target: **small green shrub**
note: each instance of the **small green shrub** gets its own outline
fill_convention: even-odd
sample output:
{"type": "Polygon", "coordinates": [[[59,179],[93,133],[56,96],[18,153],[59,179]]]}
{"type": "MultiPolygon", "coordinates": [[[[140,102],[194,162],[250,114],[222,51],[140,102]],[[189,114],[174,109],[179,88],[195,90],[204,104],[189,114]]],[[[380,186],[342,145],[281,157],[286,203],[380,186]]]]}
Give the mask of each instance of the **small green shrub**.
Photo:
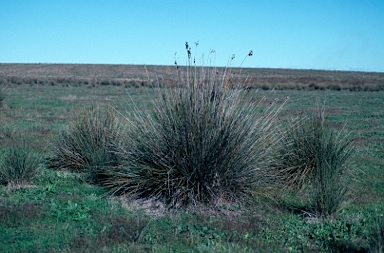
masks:
{"type": "Polygon", "coordinates": [[[283,136],[281,149],[279,155],[279,162],[277,166],[280,170],[283,181],[288,188],[300,189],[305,188],[308,192],[313,211],[318,215],[323,216],[328,216],[332,215],[338,211],[344,201],[347,190],[343,177],[345,173],[345,166],[346,162],[353,152],[352,142],[341,132],[336,132],[329,126],[325,117],[324,111],[318,109],[317,113],[310,115],[297,124],[289,124],[283,136]]]}
{"type": "Polygon", "coordinates": [[[331,84],[330,86],[329,84],[327,88],[331,90],[341,91],[342,88],[341,88],[339,84],[331,84]]]}
{"type": "Polygon", "coordinates": [[[328,252],[366,252],[369,248],[369,242],[368,238],[369,234],[367,230],[371,224],[366,224],[361,220],[315,220],[305,226],[304,230],[308,237],[315,240],[315,243],[319,248],[328,252]]]}
{"type": "Polygon", "coordinates": [[[188,68],[186,78],[178,77],[176,84],[169,88],[158,88],[158,99],[154,102],[153,111],[149,113],[136,109],[126,117],[129,131],[124,146],[120,147],[119,154],[122,161],[122,167],[105,171],[103,184],[114,192],[127,193],[140,197],[158,197],[170,205],[186,205],[199,203],[212,204],[220,200],[231,201],[255,194],[258,187],[266,186],[268,181],[274,179],[270,166],[270,154],[278,141],[275,119],[281,107],[274,105],[267,107],[263,101],[255,103],[238,84],[232,83],[233,77],[227,68],[221,77],[215,69],[202,69],[200,73],[194,68],[188,68]]]}
{"type": "Polygon", "coordinates": [[[384,220],[382,210],[373,210],[365,211],[361,210],[358,216],[352,217],[347,217],[330,220],[318,220],[318,219],[308,223],[306,227],[303,229],[309,238],[314,239],[316,243],[321,249],[325,249],[329,252],[383,252],[384,246],[384,220]]]}
{"type": "Polygon", "coordinates": [[[108,80],[104,80],[100,82],[100,85],[105,86],[106,86],[110,85],[110,81],[108,80]]]}
{"type": "Polygon", "coordinates": [[[97,168],[104,166],[117,166],[117,159],[111,149],[118,141],[121,128],[115,113],[112,109],[105,109],[94,106],[80,110],[70,124],[68,129],[62,131],[58,139],[53,148],[53,155],[49,162],[50,168],[67,169],[75,171],[90,172],[92,177],[97,175],[97,168]]]}
{"type": "Polygon", "coordinates": [[[16,185],[20,185],[30,183],[37,177],[42,156],[41,154],[32,152],[32,151],[29,145],[23,141],[19,143],[11,146],[5,149],[4,153],[3,151],[0,167],[0,180],[1,184],[16,185]]]}

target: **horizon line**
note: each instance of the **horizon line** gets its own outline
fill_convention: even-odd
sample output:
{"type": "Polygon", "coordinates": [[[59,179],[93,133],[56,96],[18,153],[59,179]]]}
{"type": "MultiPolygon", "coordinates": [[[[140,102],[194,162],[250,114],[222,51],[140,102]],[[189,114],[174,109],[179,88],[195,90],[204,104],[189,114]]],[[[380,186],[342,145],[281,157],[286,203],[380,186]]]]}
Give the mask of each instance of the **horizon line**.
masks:
{"type": "MultiPolygon", "coordinates": [[[[357,69],[352,69],[346,70],[348,69],[326,68],[308,68],[286,67],[252,67],[220,66],[215,66],[193,65],[189,66],[185,65],[176,65],[181,68],[190,67],[205,67],[209,68],[214,67],[218,68],[245,69],[277,69],[281,70],[304,71],[318,71],[341,72],[354,72],[377,73],[383,73],[384,75],[384,71],[365,70],[357,69]]],[[[0,62],[0,65],[112,65],[135,66],[150,66],[169,67],[173,67],[177,66],[173,64],[146,64],[124,63],[58,63],[36,62],[34,63],[30,62],[26,63],[18,62],[0,62]]]]}

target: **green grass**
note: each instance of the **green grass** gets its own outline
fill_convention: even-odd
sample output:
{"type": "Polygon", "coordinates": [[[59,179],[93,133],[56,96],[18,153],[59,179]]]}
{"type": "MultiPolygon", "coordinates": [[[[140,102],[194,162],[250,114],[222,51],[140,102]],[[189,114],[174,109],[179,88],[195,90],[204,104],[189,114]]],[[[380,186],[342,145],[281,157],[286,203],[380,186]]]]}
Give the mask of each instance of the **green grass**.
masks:
{"type": "MultiPolygon", "coordinates": [[[[342,210],[331,220],[322,221],[305,215],[296,209],[287,208],[287,204],[259,196],[252,201],[218,207],[221,211],[204,209],[197,213],[190,210],[165,210],[155,203],[148,209],[131,199],[110,197],[105,189],[86,183],[83,174],[59,170],[55,171],[49,169],[42,163],[40,174],[29,187],[15,188],[0,187],[0,249],[5,252],[231,252],[346,252],[376,250],[382,247],[384,239],[382,228],[384,213],[384,106],[384,97],[382,93],[364,93],[319,91],[315,92],[301,91],[260,91],[255,94],[251,91],[256,99],[266,96],[272,100],[290,98],[279,118],[284,119],[301,115],[307,110],[316,108],[316,101],[326,101],[326,113],[333,129],[338,130],[345,125],[345,131],[352,131],[356,152],[351,156],[350,167],[354,175],[346,179],[353,190],[353,200],[348,207],[342,210]]],[[[157,95],[153,89],[139,88],[129,88],[119,91],[117,87],[109,87],[89,89],[85,87],[9,87],[4,109],[0,111],[0,146],[3,151],[10,145],[9,137],[20,132],[27,133],[27,140],[40,140],[31,145],[32,150],[42,152],[46,159],[54,154],[50,148],[51,141],[73,120],[74,111],[93,104],[110,104],[120,109],[129,108],[127,94],[145,110],[150,110],[150,103],[157,95]]],[[[287,194],[282,196],[284,203],[292,202],[299,209],[302,200],[287,194]]]]}
{"type": "MultiPolygon", "coordinates": [[[[174,71],[174,66],[153,66],[129,65],[76,64],[0,64],[0,84],[19,85],[25,85],[38,87],[45,86],[73,87],[76,86],[106,87],[110,86],[131,87],[142,87],[142,85],[149,87],[153,84],[154,80],[158,80],[168,76],[174,71]]],[[[280,90],[329,90],[342,91],[346,90],[355,91],[383,91],[384,87],[383,82],[384,78],[384,74],[379,72],[361,72],[339,71],[309,70],[281,69],[243,68],[238,76],[242,82],[248,78],[247,84],[251,87],[267,90],[277,89],[280,90]]],[[[186,72],[186,66],[179,66],[179,70],[186,72]]],[[[224,68],[219,68],[220,72],[224,68]]]]}

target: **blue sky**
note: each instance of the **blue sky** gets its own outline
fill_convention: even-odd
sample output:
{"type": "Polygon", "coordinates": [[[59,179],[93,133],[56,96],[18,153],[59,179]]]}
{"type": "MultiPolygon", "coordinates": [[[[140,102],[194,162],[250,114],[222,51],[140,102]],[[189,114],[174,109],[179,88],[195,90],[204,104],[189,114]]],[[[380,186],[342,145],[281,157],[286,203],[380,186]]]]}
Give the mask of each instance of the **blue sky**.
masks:
{"type": "Polygon", "coordinates": [[[0,63],[83,63],[173,65],[175,58],[175,51],[179,64],[185,64],[187,60],[184,43],[188,41],[198,64],[225,66],[233,53],[236,57],[230,65],[238,67],[250,49],[255,54],[244,62],[243,67],[287,68],[375,71],[384,72],[384,0],[255,0],[251,1],[233,0],[214,1],[132,0],[0,0],[0,63]],[[208,56],[212,48],[216,52],[209,63],[208,56]],[[197,49],[193,43],[199,41],[197,49]]]}

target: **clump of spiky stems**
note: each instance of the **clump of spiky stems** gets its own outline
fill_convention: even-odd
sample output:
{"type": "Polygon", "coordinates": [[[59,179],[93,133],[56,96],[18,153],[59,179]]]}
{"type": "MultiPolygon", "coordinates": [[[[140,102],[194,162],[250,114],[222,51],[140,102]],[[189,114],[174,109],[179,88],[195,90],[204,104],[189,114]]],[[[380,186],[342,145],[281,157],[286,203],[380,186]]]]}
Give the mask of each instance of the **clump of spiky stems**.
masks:
{"type": "Polygon", "coordinates": [[[343,207],[343,204],[346,200],[347,189],[345,178],[345,165],[348,159],[351,155],[353,151],[351,141],[346,139],[342,134],[331,131],[325,133],[319,145],[319,151],[316,160],[316,164],[314,176],[310,192],[310,200],[315,213],[322,217],[331,217],[343,207]]]}
{"type": "Polygon", "coordinates": [[[310,183],[315,173],[316,163],[316,159],[321,139],[323,135],[324,122],[321,115],[310,115],[304,118],[287,122],[287,124],[281,133],[282,137],[278,157],[278,161],[275,165],[279,169],[283,179],[283,183],[288,187],[298,189],[310,183]]]}
{"type": "Polygon", "coordinates": [[[270,155],[278,139],[275,120],[281,106],[273,105],[261,110],[262,104],[246,99],[240,84],[234,84],[226,70],[221,76],[217,74],[217,69],[203,69],[178,82],[175,88],[158,88],[159,98],[155,101],[153,111],[147,114],[137,108],[126,116],[129,132],[124,141],[127,145],[121,146],[118,153],[122,163],[122,167],[103,171],[103,185],[110,188],[113,193],[127,193],[139,197],[158,197],[172,206],[201,203],[212,204],[219,200],[237,200],[256,193],[258,188],[265,187],[274,176],[270,169],[271,159],[270,155]]]}
{"type": "Polygon", "coordinates": [[[282,138],[279,161],[275,166],[279,168],[285,186],[299,190],[306,186],[309,192],[309,196],[313,211],[319,216],[326,217],[333,215],[338,211],[345,199],[347,189],[344,183],[343,178],[345,171],[345,165],[353,150],[352,143],[342,131],[337,132],[330,127],[328,123],[323,109],[318,109],[317,112],[310,115],[294,124],[289,124],[282,138]]]}
{"type": "Polygon", "coordinates": [[[32,151],[29,144],[22,140],[16,144],[11,145],[4,150],[0,164],[0,183],[15,186],[27,184],[32,182],[38,175],[39,168],[41,160],[41,154],[32,151]]]}
{"type": "Polygon", "coordinates": [[[116,157],[112,151],[112,148],[118,141],[121,128],[115,112],[112,108],[102,108],[95,106],[91,106],[93,107],[81,109],[75,116],[72,122],[70,122],[68,129],[62,131],[59,136],[58,140],[53,144],[53,155],[49,162],[50,167],[61,169],[68,169],[73,171],[90,172],[91,176],[97,176],[97,168],[104,166],[117,166],[118,162],[116,157]]]}

